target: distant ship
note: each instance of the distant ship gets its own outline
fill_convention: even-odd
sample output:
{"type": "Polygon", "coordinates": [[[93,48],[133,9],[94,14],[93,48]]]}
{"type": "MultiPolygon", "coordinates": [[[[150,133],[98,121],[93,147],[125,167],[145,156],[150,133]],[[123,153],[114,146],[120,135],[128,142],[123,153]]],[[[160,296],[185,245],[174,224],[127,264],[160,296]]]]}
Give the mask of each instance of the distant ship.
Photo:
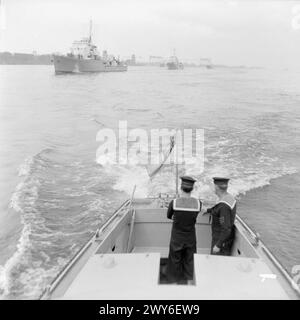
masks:
{"type": "Polygon", "coordinates": [[[171,70],[183,69],[184,67],[182,63],[180,62],[179,61],[177,57],[174,52],[173,56],[170,56],[166,64],[168,69],[171,70]]]}
{"type": "Polygon", "coordinates": [[[114,72],[127,71],[127,65],[121,62],[112,55],[108,55],[106,51],[103,51],[103,55],[101,57],[98,51],[96,46],[92,43],[92,22],[90,22],[90,33],[88,38],[83,38],[78,41],[74,41],[70,52],[66,55],[54,54],[53,59],[55,71],[56,74],[63,73],[70,73],[93,72],[114,72]]]}
{"type": "Polygon", "coordinates": [[[200,63],[199,67],[204,67],[208,69],[212,69],[213,67],[211,60],[207,58],[202,58],[201,60],[200,58],[200,63]]]}

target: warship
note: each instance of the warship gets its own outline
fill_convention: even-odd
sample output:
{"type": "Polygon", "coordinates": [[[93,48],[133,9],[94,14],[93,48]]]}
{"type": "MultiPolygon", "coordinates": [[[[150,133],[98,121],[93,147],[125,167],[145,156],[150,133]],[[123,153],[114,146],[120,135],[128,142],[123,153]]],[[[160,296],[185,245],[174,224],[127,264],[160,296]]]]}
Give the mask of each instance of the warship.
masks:
{"type": "Polygon", "coordinates": [[[82,38],[81,40],[73,42],[71,49],[69,53],[65,55],[57,54],[53,54],[53,61],[56,74],[65,73],[73,73],[96,72],[114,72],[127,71],[127,65],[123,63],[112,55],[108,55],[107,51],[103,51],[102,56],[100,55],[96,45],[92,44],[92,21],[90,21],[90,30],[89,37],[82,38]]]}
{"type": "Polygon", "coordinates": [[[172,56],[170,56],[166,64],[168,69],[168,70],[172,70],[183,69],[184,67],[182,63],[180,62],[179,62],[178,58],[175,53],[175,49],[174,52],[172,56]]]}

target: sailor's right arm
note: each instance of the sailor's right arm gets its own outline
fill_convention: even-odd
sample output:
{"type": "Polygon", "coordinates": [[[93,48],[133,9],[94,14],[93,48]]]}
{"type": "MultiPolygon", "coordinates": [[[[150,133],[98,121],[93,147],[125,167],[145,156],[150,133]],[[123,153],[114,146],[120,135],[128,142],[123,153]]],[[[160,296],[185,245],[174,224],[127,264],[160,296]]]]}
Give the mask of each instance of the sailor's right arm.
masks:
{"type": "Polygon", "coordinates": [[[173,199],[169,204],[168,210],[167,213],[167,217],[168,219],[172,219],[173,213],[174,213],[173,206],[173,199]]]}
{"type": "Polygon", "coordinates": [[[202,211],[201,209],[202,215],[211,214],[212,213],[212,209],[214,208],[208,208],[204,206],[203,205],[202,211]]]}

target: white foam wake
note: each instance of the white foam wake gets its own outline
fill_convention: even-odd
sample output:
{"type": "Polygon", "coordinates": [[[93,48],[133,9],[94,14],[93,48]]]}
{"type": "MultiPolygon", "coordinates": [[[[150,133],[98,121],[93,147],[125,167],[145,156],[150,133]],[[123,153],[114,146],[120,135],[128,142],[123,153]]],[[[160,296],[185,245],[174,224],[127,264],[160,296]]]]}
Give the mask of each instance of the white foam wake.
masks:
{"type": "Polygon", "coordinates": [[[0,298],[4,298],[10,293],[11,281],[11,273],[14,268],[20,261],[29,243],[29,236],[31,232],[30,227],[26,224],[23,228],[20,239],[19,240],[17,245],[17,249],[15,252],[12,256],[12,257],[7,260],[4,266],[0,266],[0,298]]]}
{"type": "Polygon", "coordinates": [[[25,159],[23,163],[19,166],[18,173],[19,176],[28,176],[30,173],[32,168],[33,162],[33,157],[29,157],[25,159]]]}
{"type": "Polygon", "coordinates": [[[32,207],[34,204],[38,196],[38,181],[30,177],[31,172],[33,163],[33,158],[28,158],[20,165],[18,173],[23,179],[17,186],[10,200],[9,207],[11,208],[20,214],[21,222],[23,226],[22,232],[17,244],[15,253],[7,260],[4,266],[0,266],[0,297],[2,298],[9,294],[11,285],[11,273],[15,266],[21,261],[24,254],[27,249],[30,245],[30,241],[29,237],[31,233],[31,229],[30,224],[26,222],[24,214],[24,207],[32,207]]]}
{"type": "Polygon", "coordinates": [[[119,168],[119,172],[120,174],[118,178],[116,183],[114,184],[113,189],[126,192],[129,195],[131,195],[135,185],[136,187],[135,196],[140,197],[146,197],[149,191],[148,186],[149,180],[149,176],[146,168],[137,166],[137,167],[130,166],[128,167],[119,168]]]}

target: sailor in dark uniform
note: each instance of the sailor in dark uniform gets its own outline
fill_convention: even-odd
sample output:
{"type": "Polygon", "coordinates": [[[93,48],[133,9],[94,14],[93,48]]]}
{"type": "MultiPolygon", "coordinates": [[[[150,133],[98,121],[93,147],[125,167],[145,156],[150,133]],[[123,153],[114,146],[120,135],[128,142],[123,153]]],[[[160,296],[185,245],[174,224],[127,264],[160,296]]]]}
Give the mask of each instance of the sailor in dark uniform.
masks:
{"type": "Polygon", "coordinates": [[[198,214],[201,210],[202,205],[201,201],[195,198],[191,197],[191,193],[196,180],[188,176],[182,176],[181,190],[182,192],[181,196],[170,202],[166,217],[173,220],[169,251],[169,255],[167,269],[167,278],[169,283],[186,283],[187,280],[192,280],[194,272],[193,267],[194,254],[197,251],[195,225],[198,214]]]}
{"type": "Polygon", "coordinates": [[[215,186],[215,192],[219,199],[217,203],[213,208],[207,209],[207,213],[211,213],[212,223],[212,235],[211,254],[220,255],[231,255],[231,248],[234,240],[234,236],[235,230],[234,224],[236,213],[236,200],[231,194],[227,192],[229,178],[224,178],[216,177],[213,178],[215,186]]]}

